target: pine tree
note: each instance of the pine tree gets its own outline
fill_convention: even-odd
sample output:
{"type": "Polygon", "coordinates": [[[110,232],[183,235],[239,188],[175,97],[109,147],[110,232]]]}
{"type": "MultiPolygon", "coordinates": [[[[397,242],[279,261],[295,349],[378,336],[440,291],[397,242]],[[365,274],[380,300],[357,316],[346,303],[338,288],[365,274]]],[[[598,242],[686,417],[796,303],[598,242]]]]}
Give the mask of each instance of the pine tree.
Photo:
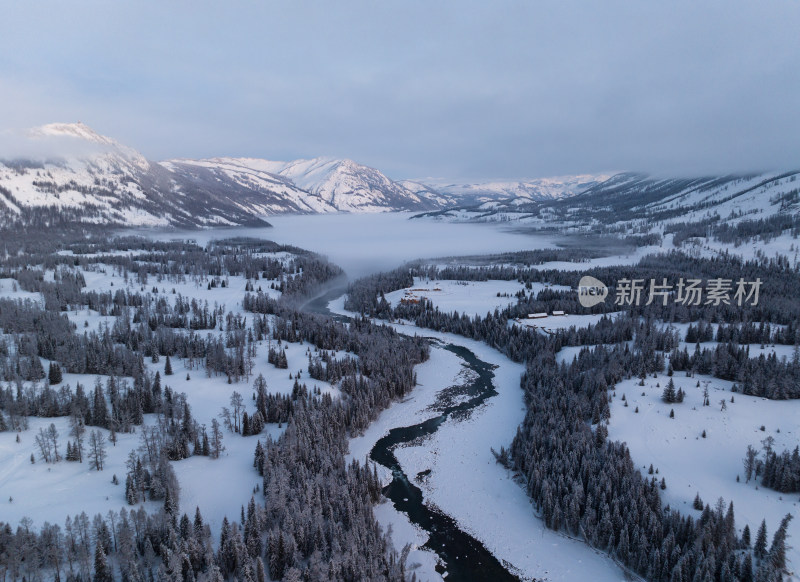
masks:
{"type": "Polygon", "coordinates": [[[99,380],[96,383],[93,397],[92,416],[92,421],[90,424],[104,428],[108,428],[109,424],[108,419],[108,411],[105,398],[99,380]]]}
{"type": "Polygon", "coordinates": [[[741,566],[741,569],[739,579],[743,582],[753,582],[753,569],[752,556],[749,552],[745,556],[741,566]]]}
{"type": "Polygon", "coordinates": [[[210,456],[215,459],[219,457],[221,453],[225,448],[222,443],[223,439],[223,433],[218,421],[214,418],[212,421],[212,426],[210,440],[210,456]]]}
{"type": "Polygon", "coordinates": [[[250,436],[251,432],[251,426],[250,419],[248,414],[245,410],[242,415],[241,425],[241,430],[242,436],[250,436]]]}
{"type": "Polygon", "coordinates": [[[754,547],[754,554],[756,558],[761,559],[765,558],[767,547],[767,528],[765,518],[761,524],[756,535],[754,547]]]}
{"type": "Polygon", "coordinates": [[[202,435],[202,439],[201,454],[204,456],[210,456],[210,448],[208,435],[204,427],[202,435]]]}
{"type": "Polygon", "coordinates": [[[102,547],[102,542],[98,539],[95,550],[95,560],[94,562],[95,574],[92,582],[113,582],[113,577],[112,570],[107,557],[102,547]]]}
{"type": "Polygon", "coordinates": [[[256,582],[266,582],[266,572],[264,564],[260,556],[256,560],[256,567],[255,578],[256,582]]]}
{"type": "Polygon", "coordinates": [[[126,478],[125,491],[125,496],[126,500],[129,505],[135,505],[138,501],[138,491],[135,485],[134,480],[131,474],[129,473],[126,478]]]}
{"type": "Polygon", "coordinates": [[[34,355],[31,359],[31,364],[27,379],[30,380],[40,380],[45,378],[45,373],[41,361],[39,357],[34,355]]]}
{"type": "Polygon", "coordinates": [[[697,510],[702,511],[704,507],[704,505],[699,495],[699,493],[697,493],[695,498],[693,502],[693,508],[697,510]]]}
{"type": "Polygon", "coordinates": [[[200,510],[198,506],[196,506],[196,511],[193,524],[195,538],[199,540],[202,539],[203,534],[204,524],[202,516],[200,510]]]}
{"type": "Polygon", "coordinates": [[[751,534],[750,530],[749,525],[745,525],[742,532],[741,541],[741,546],[745,549],[749,549],[751,542],[751,534]]]}
{"type": "Polygon", "coordinates": [[[667,403],[672,403],[676,402],[677,396],[674,382],[671,377],[662,394],[662,400],[667,403]]]}
{"type": "Polygon", "coordinates": [[[770,562],[773,568],[779,572],[783,572],[786,567],[786,545],[787,531],[789,523],[793,518],[793,514],[786,514],[779,527],[775,532],[768,556],[770,562]]]}
{"type": "Polygon", "coordinates": [[[173,373],[171,362],[169,355],[167,355],[166,358],[165,362],[164,375],[167,376],[172,375],[173,373]]]}
{"type": "Polygon", "coordinates": [[[61,383],[63,379],[61,369],[58,363],[51,362],[48,373],[48,380],[51,385],[56,385],[61,383]]]}

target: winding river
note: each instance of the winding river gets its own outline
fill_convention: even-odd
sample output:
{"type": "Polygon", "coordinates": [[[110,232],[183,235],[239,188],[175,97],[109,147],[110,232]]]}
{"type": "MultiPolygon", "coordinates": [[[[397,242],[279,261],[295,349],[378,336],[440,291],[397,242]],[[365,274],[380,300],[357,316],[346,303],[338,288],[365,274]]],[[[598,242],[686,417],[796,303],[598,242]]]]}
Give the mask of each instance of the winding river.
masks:
{"type": "MultiPolygon", "coordinates": [[[[466,384],[450,389],[446,397],[464,401],[442,406],[438,415],[416,425],[393,428],[375,444],[370,453],[370,458],[391,470],[393,479],[383,490],[384,495],[391,500],[396,509],[407,514],[411,522],[428,532],[429,538],[424,546],[437,553],[441,562],[437,569],[440,574],[447,572],[447,580],[494,581],[499,582],[517,580],[485,547],[481,542],[462,530],[454,520],[445,514],[424,504],[423,493],[406,475],[393,452],[395,448],[435,433],[443,423],[456,421],[497,394],[492,383],[493,366],[479,359],[467,348],[447,343],[443,348],[457,355],[476,376],[466,384]]],[[[425,475],[419,474],[416,479],[423,479],[425,475]]]]}
{"type": "MultiPolygon", "coordinates": [[[[445,387],[439,394],[436,416],[415,425],[392,428],[387,435],[378,440],[370,452],[370,458],[391,471],[393,480],[383,489],[383,493],[393,504],[396,509],[408,515],[410,521],[428,533],[428,540],[423,546],[436,553],[440,561],[436,571],[447,576],[448,581],[502,582],[519,580],[478,540],[460,528],[456,521],[442,512],[425,504],[422,491],[408,477],[394,454],[394,449],[433,434],[446,422],[455,422],[469,415],[472,410],[498,394],[493,385],[494,366],[481,360],[466,347],[445,343],[441,348],[450,351],[461,359],[466,367],[473,372],[468,382],[459,386],[445,387]]],[[[327,306],[329,302],[341,296],[346,290],[337,286],[302,306],[306,311],[323,314],[345,321],[349,317],[332,313],[327,306]]],[[[414,476],[418,481],[426,478],[424,473],[414,476]]]]}

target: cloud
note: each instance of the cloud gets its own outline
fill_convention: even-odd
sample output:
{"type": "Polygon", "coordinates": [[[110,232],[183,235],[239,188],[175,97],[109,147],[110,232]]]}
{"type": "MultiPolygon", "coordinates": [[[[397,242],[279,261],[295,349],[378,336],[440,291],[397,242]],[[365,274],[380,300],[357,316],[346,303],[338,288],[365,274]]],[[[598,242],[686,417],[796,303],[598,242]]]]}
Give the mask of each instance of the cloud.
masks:
{"type": "Polygon", "coordinates": [[[800,79],[800,2],[775,0],[769,9],[744,1],[680,0],[668,3],[499,0],[491,3],[468,0],[435,2],[345,0],[332,4],[301,0],[294,2],[142,2],[124,4],[89,1],[68,4],[45,0],[34,3],[16,3],[7,9],[8,30],[0,39],[0,87],[5,97],[0,126],[79,119],[152,158],[240,155],[285,159],[323,155],[352,158],[386,171],[394,178],[433,175],[461,178],[516,178],[622,169],[691,174],[800,166],[800,109],[795,106],[800,79]]]}
{"type": "Polygon", "coordinates": [[[5,130],[0,133],[0,160],[26,160],[43,162],[49,160],[59,159],[82,158],[104,153],[110,150],[110,146],[85,140],[76,136],[60,135],[37,135],[28,130],[5,130]]]}

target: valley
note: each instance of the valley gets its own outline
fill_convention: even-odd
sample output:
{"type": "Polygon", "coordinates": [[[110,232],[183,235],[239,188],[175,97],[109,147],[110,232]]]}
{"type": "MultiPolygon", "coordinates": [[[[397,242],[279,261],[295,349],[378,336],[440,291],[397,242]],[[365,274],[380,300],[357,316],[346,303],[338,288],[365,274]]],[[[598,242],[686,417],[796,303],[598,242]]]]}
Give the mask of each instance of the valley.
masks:
{"type": "MultiPolygon", "coordinates": [[[[320,261],[291,245],[303,243],[344,265],[352,277],[349,289],[328,294],[313,312],[348,315],[349,326],[373,300],[385,297],[387,307],[375,303],[374,324],[384,320],[406,337],[431,337],[428,361],[415,367],[417,387],[362,428],[353,428],[344,463],[374,463],[369,451],[389,431],[430,419],[444,406],[455,406],[435,434],[389,448],[420,497],[417,507],[443,514],[462,535],[473,536],[509,576],[539,580],[570,580],[590,575],[602,580],[621,580],[638,574],[619,557],[609,559],[594,536],[553,522],[550,507],[525,495],[532,476],[525,465],[515,465],[519,426],[527,424],[524,382],[527,373],[505,341],[463,337],[447,322],[452,316],[505,321],[511,337],[527,333],[541,357],[551,337],[567,343],[556,356],[567,365],[587,356],[586,340],[571,339],[577,333],[610,333],[609,325],[625,330],[629,316],[609,302],[594,309],[594,316],[569,302],[578,278],[587,270],[610,282],[615,269],[635,268],[654,248],[642,247],[621,254],[610,244],[606,255],[587,259],[560,234],[532,235],[497,224],[449,224],[392,213],[379,215],[370,229],[365,215],[277,217],[273,228],[172,231],[125,231],[123,239],[84,248],[69,245],[29,266],[37,270],[56,259],[57,267],[44,268],[41,281],[57,285],[70,272],[78,274],[84,299],[66,305],[65,318],[77,328],[102,335],[119,328],[122,313],[85,300],[97,296],[140,296],[153,306],[177,299],[210,306],[228,322],[211,333],[225,339],[257,313],[280,313],[286,282],[314,274],[296,270],[296,261],[320,261]],[[232,252],[289,272],[253,278],[232,263],[217,275],[200,269],[142,274],[159,267],[158,252],[188,251],[198,244],[209,257],[232,252]],[[468,413],[454,412],[470,398],[468,385],[476,376],[453,351],[466,349],[495,368],[488,376],[496,394],[468,413]],[[363,253],[365,241],[376,240],[376,231],[382,232],[381,244],[363,253]],[[360,294],[381,279],[379,297],[360,294]],[[547,312],[546,319],[528,320],[529,312],[547,312]],[[266,303],[244,301],[253,291],[266,303]],[[278,243],[257,243],[266,233],[278,243]],[[443,242],[434,248],[426,241],[437,236],[443,242]],[[369,300],[357,310],[352,302],[369,300]]],[[[674,381],[688,394],[673,420],[660,402],[670,356],[667,350],[661,369],[639,389],[639,379],[619,379],[609,391],[607,439],[625,442],[641,474],[665,478],[664,504],[690,515],[695,494],[713,505],[718,497],[747,509],[737,512],[737,537],[747,524],[753,538],[764,517],[771,535],[783,517],[797,512],[796,499],[736,481],[747,444],[758,448],[765,435],[757,426],[769,424],[777,451],[790,450],[797,437],[793,400],[777,407],[785,417],[781,422],[752,396],[737,394],[722,413],[715,395],[710,409],[698,406],[695,383],[707,382],[727,400],[732,387],[708,374],[674,381]],[[650,462],[659,472],[648,475],[650,462]]],[[[300,379],[316,400],[328,396],[336,403],[352,390],[338,380],[320,381],[310,364],[322,354],[329,365],[361,356],[345,350],[319,351],[322,344],[290,338],[276,344],[287,357],[286,365],[266,361],[285,314],[265,319],[269,337],[254,341],[241,371],[218,374],[206,354],[205,365],[165,348],[157,365],[149,356],[134,376],[83,372],[61,356],[41,358],[42,369],[59,364],[65,368],[57,402],[69,402],[74,385],[107,387],[110,379],[129,391],[139,375],[151,380],[155,374],[189,406],[199,439],[215,421],[222,425],[235,394],[245,395],[239,412],[251,417],[267,414],[254,399],[253,378],[263,378],[269,395],[297,399],[300,379]],[[165,355],[172,355],[171,376],[163,376],[165,355]]],[[[0,433],[0,451],[3,461],[0,492],[10,498],[6,520],[36,526],[97,513],[115,522],[126,513],[126,458],[141,448],[144,436],[164,429],[164,408],[143,414],[141,428],[129,433],[119,425],[94,428],[107,444],[104,471],[90,470],[83,463],[44,462],[34,436],[52,422],[34,413],[25,430],[0,433]],[[45,509],[56,500],[58,512],[45,509]]],[[[267,422],[251,437],[222,431],[223,453],[211,460],[189,443],[187,458],[171,460],[182,512],[200,510],[212,542],[238,518],[242,508],[271,490],[271,480],[253,469],[252,448],[279,446],[291,418],[279,414],[277,422],[267,422]]],[[[431,547],[436,535],[409,518],[406,504],[397,499],[376,504],[373,518],[390,534],[395,553],[418,580],[497,578],[452,561],[460,546],[431,547]]],[[[41,309],[52,305],[51,288],[24,277],[13,266],[0,284],[5,299],[41,309]]],[[[341,290],[341,272],[332,267],[316,284],[313,278],[290,293],[323,293],[326,278],[341,290]]],[[[692,351],[686,324],[664,328],[677,336],[676,349],[692,351]]],[[[63,445],[75,431],[68,416],[52,420],[63,445]]],[[[135,507],[158,516],[163,510],[158,500],[144,499],[135,507]]],[[[791,360],[792,346],[768,346],[764,353],[791,360]]],[[[5,423],[15,422],[18,397],[5,400],[5,423]]],[[[391,472],[382,464],[373,465],[381,488],[390,484],[391,472]]],[[[22,394],[35,395],[48,384],[22,380],[22,394]]],[[[236,365],[236,349],[229,346],[226,366],[236,365]]],[[[795,536],[798,523],[791,521],[786,534],[795,536]]],[[[790,566],[799,559],[791,549],[786,556],[790,566]]],[[[130,567],[113,558],[121,572],[130,567]]]]}

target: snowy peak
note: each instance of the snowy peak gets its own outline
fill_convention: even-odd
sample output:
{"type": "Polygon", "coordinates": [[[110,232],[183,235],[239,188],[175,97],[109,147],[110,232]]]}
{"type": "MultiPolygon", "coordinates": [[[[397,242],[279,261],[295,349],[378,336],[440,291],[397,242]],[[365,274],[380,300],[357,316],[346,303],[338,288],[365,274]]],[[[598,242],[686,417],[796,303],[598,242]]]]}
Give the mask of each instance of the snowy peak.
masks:
{"type": "Polygon", "coordinates": [[[705,226],[721,223],[737,225],[741,222],[765,221],[773,225],[793,222],[800,213],[800,171],[696,177],[660,177],[634,173],[619,173],[574,195],[550,199],[496,199],[430,213],[440,219],[484,221],[516,220],[541,228],[600,229],[614,226],[616,232],[642,232],[646,228],[672,232],[687,223],[694,223],[695,232],[705,232],[705,226]]]}
{"type": "Polygon", "coordinates": [[[523,203],[534,201],[556,200],[571,197],[600,184],[611,178],[612,174],[583,174],[577,175],[511,181],[501,180],[472,183],[449,183],[432,180],[428,181],[424,180],[418,182],[430,188],[452,195],[481,202],[500,200],[510,201],[516,199],[516,203],[523,203]]]}
{"type": "MultiPolygon", "coordinates": [[[[353,160],[320,157],[285,162],[248,158],[216,158],[201,160],[171,160],[160,164],[165,168],[185,174],[197,172],[200,167],[221,180],[231,180],[241,186],[278,188],[287,197],[284,212],[379,212],[399,210],[426,210],[439,208],[451,202],[449,196],[435,195],[420,196],[399,182],[395,182],[376,169],[359,164],[353,160]]],[[[274,205],[270,213],[277,213],[282,210],[274,205]]]]}
{"type": "Polygon", "coordinates": [[[133,164],[136,168],[146,170],[149,164],[145,157],[136,150],[124,145],[109,137],[100,134],[82,122],[74,123],[54,123],[41,126],[28,130],[25,137],[33,144],[39,145],[46,157],[73,160],[84,160],[96,161],[100,158],[104,158],[107,163],[133,164]]]}
{"type": "Polygon", "coordinates": [[[141,226],[208,226],[265,223],[254,216],[257,210],[234,202],[222,194],[181,188],[180,181],[157,165],[151,164],[138,152],[96,132],[83,123],[55,123],[32,129],[17,137],[11,156],[0,157],[0,222],[47,226],[67,222],[73,222],[141,226]]]}
{"type": "Polygon", "coordinates": [[[278,173],[284,167],[285,163],[248,158],[214,158],[205,160],[195,160],[183,159],[160,162],[160,166],[171,173],[181,185],[180,189],[222,190],[226,191],[240,203],[250,201],[258,207],[255,213],[263,215],[269,215],[285,213],[315,213],[336,212],[337,209],[320,198],[299,187],[290,180],[278,173]]]}
{"type": "Polygon", "coordinates": [[[34,137],[67,137],[89,141],[112,147],[120,145],[110,138],[101,135],[88,126],[81,122],[74,123],[53,123],[30,129],[28,134],[34,137]]]}
{"type": "Polygon", "coordinates": [[[287,213],[371,212],[436,209],[447,201],[447,197],[419,196],[376,170],[351,161],[326,158],[280,162],[250,158],[177,159],[153,164],[137,151],[79,123],[54,123],[31,129],[15,137],[9,156],[0,154],[0,221],[53,224],[61,221],[140,225],[216,226],[264,224],[263,216],[287,213]]]}
{"type": "Polygon", "coordinates": [[[339,160],[327,158],[317,158],[310,160],[300,160],[290,163],[281,171],[281,175],[288,177],[301,187],[318,196],[338,209],[351,212],[361,209],[371,211],[379,211],[383,209],[408,209],[425,206],[424,201],[400,184],[392,181],[376,169],[365,166],[348,159],[339,160]]]}

